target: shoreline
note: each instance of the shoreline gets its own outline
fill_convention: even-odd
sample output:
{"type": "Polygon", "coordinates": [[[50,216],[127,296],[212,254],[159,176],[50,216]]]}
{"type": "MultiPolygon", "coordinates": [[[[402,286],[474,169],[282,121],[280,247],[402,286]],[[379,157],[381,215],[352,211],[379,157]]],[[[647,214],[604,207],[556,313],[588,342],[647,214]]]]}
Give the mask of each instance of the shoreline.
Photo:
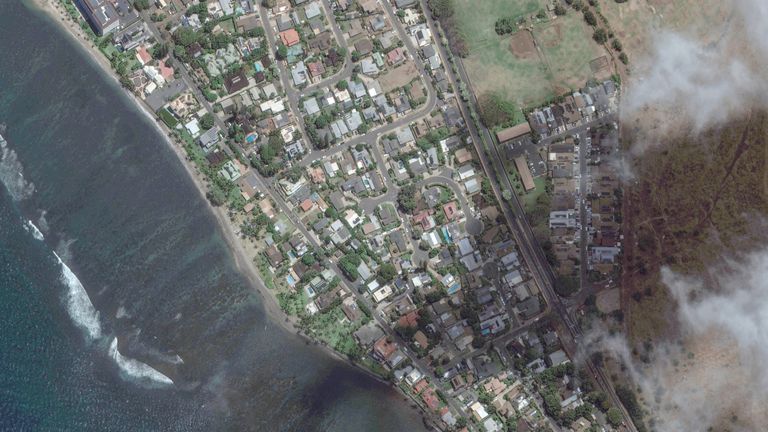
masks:
{"type": "Polygon", "coordinates": [[[57,0],[29,0],[30,4],[60,26],[114,82],[156,129],[176,156],[219,226],[221,234],[232,254],[236,270],[243,275],[262,301],[263,308],[271,322],[328,354],[333,358],[357,369],[379,382],[393,388],[398,388],[392,383],[379,376],[363,366],[342,355],[334,349],[307,335],[296,326],[297,319],[287,314],[280,308],[276,293],[265,286],[253,260],[249,257],[240,238],[235,233],[235,228],[227,213],[227,208],[211,206],[206,197],[207,186],[202,175],[188,158],[183,147],[170,136],[170,132],[148,108],[141,99],[121,85],[111,65],[103,54],[93,43],[57,0]]]}

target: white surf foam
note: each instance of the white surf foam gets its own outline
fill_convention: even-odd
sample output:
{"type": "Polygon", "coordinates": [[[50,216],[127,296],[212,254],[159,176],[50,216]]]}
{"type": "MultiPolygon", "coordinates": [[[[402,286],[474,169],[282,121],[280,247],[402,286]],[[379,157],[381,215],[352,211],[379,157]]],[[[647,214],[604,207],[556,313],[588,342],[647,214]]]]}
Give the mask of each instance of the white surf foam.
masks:
{"type": "Polygon", "coordinates": [[[130,377],[140,379],[145,379],[164,384],[173,384],[173,381],[168,377],[145,363],[123,356],[119,351],[117,338],[114,338],[110,346],[109,353],[123,372],[130,377]]]}
{"type": "Polygon", "coordinates": [[[54,251],[54,254],[61,265],[62,269],[60,280],[69,288],[67,294],[67,308],[70,316],[76,324],[85,330],[91,339],[97,339],[101,337],[101,325],[99,320],[99,316],[82,284],[77,277],[54,251]]]}
{"type": "Polygon", "coordinates": [[[0,137],[0,181],[7,189],[12,198],[17,202],[29,197],[34,192],[35,188],[34,184],[26,180],[23,175],[23,168],[15,152],[7,146],[7,142],[0,137]]]}
{"type": "Polygon", "coordinates": [[[44,236],[42,232],[38,229],[36,225],[30,220],[31,221],[27,221],[26,227],[28,231],[29,231],[33,234],[34,238],[40,241],[44,241],[44,236]]]}

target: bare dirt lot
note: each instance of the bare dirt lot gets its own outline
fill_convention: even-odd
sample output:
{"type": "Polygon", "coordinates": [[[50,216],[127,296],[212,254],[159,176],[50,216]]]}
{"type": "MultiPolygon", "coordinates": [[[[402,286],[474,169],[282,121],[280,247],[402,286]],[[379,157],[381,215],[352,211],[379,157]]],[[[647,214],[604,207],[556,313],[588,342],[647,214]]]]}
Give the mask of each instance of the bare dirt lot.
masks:
{"type": "Polygon", "coordinates": [[[379,82],[384,93],[387,93],[393,90],[404,86],[420,76],[414,62],[408,62],[404,64],[386,72],[379,77],[379,82]]]}
{"type": "Polygon", "coordinates": [[[515,33],[510,39],[510,50],[514,56],[520,59],[526,59],[535,58],[537,55],[533,37],[530,31],[526,30],[522,30],[515,33]]]}
{"type": "Polygon", "coordinates": [[[640,58],[648,54],[654,36],[663,30],[682,31],[706,43],[716,40],[719,36],[718,30],[734,10],[731,2],[723,0],[633,0],[619,4],[614,0],[598,0],[602,12],[608,20],[613,30],[621,41],[630,59],[640,58]]]}

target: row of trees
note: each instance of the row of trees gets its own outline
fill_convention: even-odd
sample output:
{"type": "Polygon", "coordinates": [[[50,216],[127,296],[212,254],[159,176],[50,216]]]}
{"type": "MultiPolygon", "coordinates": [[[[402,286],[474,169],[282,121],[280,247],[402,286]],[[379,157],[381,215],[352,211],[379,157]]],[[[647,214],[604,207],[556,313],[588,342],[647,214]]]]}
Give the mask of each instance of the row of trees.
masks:
{"type": "Polygon", "coordinates": [[[455,9],[453,4],[453,0],[429,0],[428,5],[431,13],[440,23],[450,43],[450,47],[455,54],[463,58],[469,56],[469,47],[459,29],[459,27],[454,17],[455,9]]]}

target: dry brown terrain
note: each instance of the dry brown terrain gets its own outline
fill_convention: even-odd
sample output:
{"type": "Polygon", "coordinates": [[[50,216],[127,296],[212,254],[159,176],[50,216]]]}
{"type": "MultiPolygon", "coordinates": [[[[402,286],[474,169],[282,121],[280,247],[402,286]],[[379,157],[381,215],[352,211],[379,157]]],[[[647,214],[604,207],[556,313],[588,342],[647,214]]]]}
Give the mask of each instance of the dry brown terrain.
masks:
{"type": "MultiPolygon", "coordinates": [[[[625,298],[624,302],[630,339],[638,344],[665,334],[674,335],[675,309],[668,292],[660,283],[659,272],[662,266],[668,266],[678,273],[700,276],[708,266],[716,263],[721,255],[730,251],[745,251],[757,245],[758,239],[751,236],[753,216],[768,212],[768,196],[766,192],[766,142],[768,136],[768,114],[761,109],[745,117],[695,136],[683,136],[664,146],[651,149],[635,161],[634,167],[639,180],[625,191],[625,207],[626,264],[624,286],[625,298]]],[[[631,141],[632,127],[625,124],[625,133],[631,141]]]]}

